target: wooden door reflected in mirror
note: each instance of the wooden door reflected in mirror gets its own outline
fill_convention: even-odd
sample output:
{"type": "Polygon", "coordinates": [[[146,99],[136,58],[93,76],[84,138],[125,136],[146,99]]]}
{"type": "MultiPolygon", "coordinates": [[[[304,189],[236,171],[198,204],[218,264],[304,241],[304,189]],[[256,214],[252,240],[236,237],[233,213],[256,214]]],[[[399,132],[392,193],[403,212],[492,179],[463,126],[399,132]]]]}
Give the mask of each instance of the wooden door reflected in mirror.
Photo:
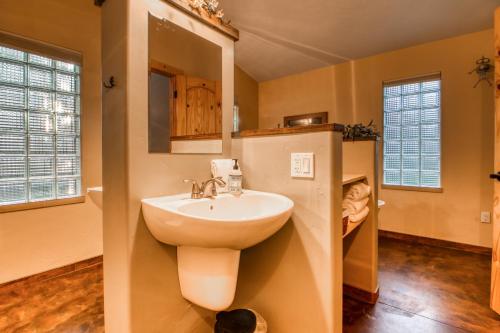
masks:
{"type": "Polygon", "coordinates": [[[150,16],[149,33],[150,38],[149,51],[149,153],[222,153],[222,55],[220,47],[170,22],[150,16]]]}

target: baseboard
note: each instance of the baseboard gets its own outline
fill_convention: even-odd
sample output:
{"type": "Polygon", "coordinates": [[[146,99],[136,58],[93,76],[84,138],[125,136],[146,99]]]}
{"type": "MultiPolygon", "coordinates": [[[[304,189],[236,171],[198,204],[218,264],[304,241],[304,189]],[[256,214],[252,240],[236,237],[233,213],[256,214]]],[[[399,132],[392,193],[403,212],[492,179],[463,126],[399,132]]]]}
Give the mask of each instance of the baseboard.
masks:
{"type": "Polygon", "coordinates": [[[426,245],[445,248],[457,250],[483,255],[492,256],[492,250],[491,248],[479,246],[460,243],[450,241],[431,238],[420,236],[405,234],[390,231],[378,230],[379,237],[389,238],[404,241],[409,243],[422,245],[426,245]]]}
{"type": "Polygon", "coordinates": [[[101,264],[102,264],[103,260],[103,255],[91,258],[67,265],[46,271],[22,278],[0,284],[0,289],[10,288],[14,286],[18,286],[35,282],[41,282],[53,279],[57,277],[71,273],[101,264]]]}
{"type": "Polygon", "coordinates": [[[346,284],[343,284],[343,293],[344,295],[359,301],[364,302],[370,304],[374,304],[377,302],[379,295],[379,288],[377,288],[377,291],[373,293],[373,292],[366,291],[346,284]]]}
{"type": "Polygon", "coordinates": [[[343,263],[343,281],[344,285],[354,286],[361,287],[372,285],[371,281],[377,278],[373,274],[373,269],[371,263],[361,258],[354,258],[352,256],[344,258],[343,263]]]}

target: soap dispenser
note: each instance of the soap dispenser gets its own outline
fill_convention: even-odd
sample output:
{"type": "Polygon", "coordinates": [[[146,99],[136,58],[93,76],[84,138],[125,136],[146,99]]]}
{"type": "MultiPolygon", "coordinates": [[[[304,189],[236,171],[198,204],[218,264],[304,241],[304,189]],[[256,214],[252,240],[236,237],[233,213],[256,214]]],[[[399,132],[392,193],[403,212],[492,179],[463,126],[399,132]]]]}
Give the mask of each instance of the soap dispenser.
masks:
{"type": "Polygon", "coordinates": [[[232,169],[229,174],[228,179],[228,191],[232,194],[237,196],[241,195],[242,191],[242,173],[239,166],[238,161],[237,159],[233,159],[233,165],[232,169]]]}

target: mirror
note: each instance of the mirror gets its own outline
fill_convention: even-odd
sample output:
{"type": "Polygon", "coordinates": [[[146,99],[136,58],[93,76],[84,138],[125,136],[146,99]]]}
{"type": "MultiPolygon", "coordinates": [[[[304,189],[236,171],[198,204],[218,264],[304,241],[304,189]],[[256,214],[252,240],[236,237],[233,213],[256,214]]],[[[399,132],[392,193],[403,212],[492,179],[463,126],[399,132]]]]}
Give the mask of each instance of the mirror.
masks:
{"type": "Polygon", "coordinates": [[[148,139],[149,153],[194,153],[217,154],[222,153],[222,48],[209,41],[164,19],[160,19],[150,15],[149,20],[149,96],[148,139]]]}

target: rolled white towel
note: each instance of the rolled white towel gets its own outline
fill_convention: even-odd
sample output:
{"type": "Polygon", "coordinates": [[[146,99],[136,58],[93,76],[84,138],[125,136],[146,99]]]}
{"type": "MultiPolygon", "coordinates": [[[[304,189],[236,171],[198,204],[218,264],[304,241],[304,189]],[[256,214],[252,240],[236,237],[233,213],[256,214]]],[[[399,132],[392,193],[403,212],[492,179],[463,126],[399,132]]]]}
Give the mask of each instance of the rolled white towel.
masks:
{"type": "Polygon", "coordinates": [[[348,211],[350,215],[352,214],[356,214],[360,212],[367,206],[369,198],[367,197],[358,201],[345,198],[342,203],[342,207],[344,211],[348,211]]]}
{"type": "Polygon", "coordinates": [[[356,214],[350,215],[349,216],[349,222],[355,223],[359,223],[360,222],[366,218],[369,212],[369,208],[367,207],[365,207],[362,211],[356,214]]]}
{"type": "Polygon", "coordinates": [[[346,199],[355,200],[353,201],[358,201],[367,197],[370,195],[371,190],[370,186],[367,185],[363,183],[356,183],[350,187],[345,196],[346,199]]]}

